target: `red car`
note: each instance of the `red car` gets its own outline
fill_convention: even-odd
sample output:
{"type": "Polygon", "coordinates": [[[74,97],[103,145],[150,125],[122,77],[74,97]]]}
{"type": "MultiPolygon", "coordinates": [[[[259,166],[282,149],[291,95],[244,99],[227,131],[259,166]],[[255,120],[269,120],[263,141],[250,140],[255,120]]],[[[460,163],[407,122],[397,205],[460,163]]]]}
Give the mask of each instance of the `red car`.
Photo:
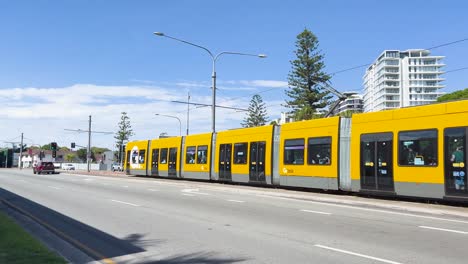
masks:
{"type": "Polygon", "coordinates": [[[55,168],[53,163],[51,162],[41,162],[34,166],[33,169],[33,173],[36,174],[36,173],[38,174],[45,173],[50,174],[54,174],[55,172],[55,168]]]}

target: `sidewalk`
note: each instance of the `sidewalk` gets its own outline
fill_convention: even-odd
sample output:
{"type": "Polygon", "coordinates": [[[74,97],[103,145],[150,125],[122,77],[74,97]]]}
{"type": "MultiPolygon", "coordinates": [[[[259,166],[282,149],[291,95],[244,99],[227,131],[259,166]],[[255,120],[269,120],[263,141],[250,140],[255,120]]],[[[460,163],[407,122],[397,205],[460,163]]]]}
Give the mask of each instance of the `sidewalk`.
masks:
{"type": "Polygon", "coordinates": [[[344,207],[350,206],[357,207],[363,207],[374,211],[379,209],[394,210],[404,213],[418,213],[434,215],[438,217],[448,216],[468,218],[468,207],[447,205],[438,204],[435,202],[430,203],[424,202],[415,202],[358,196],[355,194],[337,194],[324,192],[306,191],[308,190],[301,191],[272,187],[260,187],[244,185],[228,184],[212,182],[207,182],[179,179],[154,178],[144,177],[138,177],[131,175],[126,175],[125,172],[99,171],[64,171],[61,173],[66,173],[87,176],[97,176],[119,179],[131,179],[137,181],[142,181],[149,180],[171,185],[183,186],[189,188],[205,188],[234,193],[244,193],[253,195],[283,199],[290,199],[321,203],[328,203],[331,205],[338,205],[344,207]]]}

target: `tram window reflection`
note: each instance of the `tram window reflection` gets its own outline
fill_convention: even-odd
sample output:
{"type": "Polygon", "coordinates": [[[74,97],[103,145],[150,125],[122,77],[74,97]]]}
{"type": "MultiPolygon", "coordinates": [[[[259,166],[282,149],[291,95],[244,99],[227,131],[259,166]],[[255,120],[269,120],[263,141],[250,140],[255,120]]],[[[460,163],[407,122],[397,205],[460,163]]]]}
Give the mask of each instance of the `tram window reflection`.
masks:
{"type": "Polygon", "coordinates": [[[247,148],[248,144],[246,143],[235,143],[234,146],[234,159],[233,163],[236,164],[246,164],[247,162],[247,148]]]}
{"type": "Polygon", "coordinates": [[[299,165],[303,165],[304,163],[304,139],[293,139],[289,140],[285,140],[284,149],[284,164],[299,165]]]}
{"type": "Polygon", "coordinates": [[[196,147],[194,146],[190,146],[186,148],[186,164],[194,164],[195,162],[195,155],[196,147]]]}
{"type": "Polygon", "coordinates": [[[197,164],[207,164],[208,146],[204,145],[205,146],[198,146],[197,149],[197,164]]]}
{"type": "Polygon", "coordinates": [[[423,130],[417,131],[399,132],[399,165],[408,166],[437,166],[438,161],[437,152],[437,130],[423,130]]]}
{"type": "Polygon", "coordinates": [[[311,165],[330,165],[331,163],[331,137],[320,137],[316,138],[309,138],[308,141],[308,164],[311,165]]]}

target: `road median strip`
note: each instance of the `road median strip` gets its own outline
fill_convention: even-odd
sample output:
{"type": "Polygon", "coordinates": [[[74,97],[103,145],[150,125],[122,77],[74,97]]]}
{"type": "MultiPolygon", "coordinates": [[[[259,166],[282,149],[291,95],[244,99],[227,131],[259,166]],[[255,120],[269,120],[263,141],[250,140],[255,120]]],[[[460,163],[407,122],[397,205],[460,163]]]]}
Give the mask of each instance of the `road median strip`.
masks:
{"type": "Polygon", "coordinates": [[[111,259],[106,257],[76,240],[47,223],[39,218],[9,202],[4,199],[0,199],[1,202],[10,208],[28,217],[37,223],[41,225],[62,239],[66,241],[87,254],[107,264],[117,264],[111,259]]]}
{"type": "Polygon", "coordinates": [[[21,263],[67,263],[64,259],[56,255],[47,249],[47,248],[25,231],[4,213],[0,212],[0,263],[8,263],[12,264],[21,263]]]}

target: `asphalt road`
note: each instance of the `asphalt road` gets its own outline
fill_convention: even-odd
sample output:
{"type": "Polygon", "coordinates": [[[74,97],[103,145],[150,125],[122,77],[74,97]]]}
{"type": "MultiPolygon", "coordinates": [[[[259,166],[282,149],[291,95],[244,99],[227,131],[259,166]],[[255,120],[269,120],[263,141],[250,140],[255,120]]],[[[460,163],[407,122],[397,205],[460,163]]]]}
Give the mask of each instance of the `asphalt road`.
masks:
{"type": "MultiPolygon", "coordinates": [[[[467,263],[468,235],[468,217],[436,214],[439,207],[432,212],[431,206],[420,204],[424,212],[411,212],[400,208],[390,209],[371,206],[353,205],[347,202],[338,203],[286,198],[268,194],[268,189],[154,179],[117,178],[63,174],[47,175],[33,175],[30,170],[0,170],[0,194],[9,202],[36,217],[45,224],[75,241],[76,245],[85,247],[94,257],[112,263],[211,263],[438,263],[467,263]]],[[[451,208],[454,212],[459,211],[468,215],[467,208],[451,208]]],[[[353,201],[352,197],[339,197],[338,199],[353,201]]],[[[418,205],[410,204],[417,209],[418,205]]]]}

